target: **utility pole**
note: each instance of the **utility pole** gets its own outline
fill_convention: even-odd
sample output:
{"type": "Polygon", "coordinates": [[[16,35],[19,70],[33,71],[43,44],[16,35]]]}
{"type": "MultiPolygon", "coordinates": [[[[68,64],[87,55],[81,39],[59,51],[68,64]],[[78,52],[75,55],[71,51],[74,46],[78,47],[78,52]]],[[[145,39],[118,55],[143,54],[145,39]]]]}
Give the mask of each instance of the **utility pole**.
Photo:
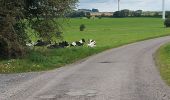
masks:
{"type": "Polygon", "coordinates": [[[165,20],[165,12],[166,14],[165,9],[165,0],[162,0],[162,19],[165,20]]]}
{"type": "Polygon", "coordinates": [[[120,0],[118,0],[118,11],[120,11],[120,0]]]}

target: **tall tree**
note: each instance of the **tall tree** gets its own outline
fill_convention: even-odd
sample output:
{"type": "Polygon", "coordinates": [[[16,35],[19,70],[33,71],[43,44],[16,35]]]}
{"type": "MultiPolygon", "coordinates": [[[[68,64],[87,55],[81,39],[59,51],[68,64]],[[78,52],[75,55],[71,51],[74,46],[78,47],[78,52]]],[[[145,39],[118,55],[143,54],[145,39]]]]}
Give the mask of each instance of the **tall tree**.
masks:
{"type": "Polygon", "coordinates": [[[16,19],[20,17],[18,16],[22,16],[22,12],[23,12],[22,6],[24,5],[22,1],[20,0],[12,1],[14,0],[0,0],[0,15],[2,19],[0,23],[1,24],[0,37],[0,56],[3,57],[8,57],[6,58],[13,57],[22,56],[24,53],[24,49],[20,40],[19,34],[18,36],[15,29],[14,30],[14,25],[16,25],[16,24],[19,19],[16,19]]]}
{"type": "Polygon", "coordinates": [[[58,30],[59,32],[59,27],[60,25],[54,20],[61,17],[65,17],[65,14],[70,12],[71,10],[75,8],[76,2],[78,2],[78,0],[0,0],[0,49],[0,56],[3,57],[16,57],[24,55],[24,41],[27,37],[27,36],[24,30],[24,23],[22,23],[23,18],[24,19],[28,19],[32,28],[36,30],[38,34],[38,36],[44,39],[50,39],[54,36],[56,36],[55,34],[58,30]]]}
{"type": "Polygon", "coordinates": [[[92,12],[99,12],[99,10],[98,9],[94,9],[93,7],[92,12]]]}

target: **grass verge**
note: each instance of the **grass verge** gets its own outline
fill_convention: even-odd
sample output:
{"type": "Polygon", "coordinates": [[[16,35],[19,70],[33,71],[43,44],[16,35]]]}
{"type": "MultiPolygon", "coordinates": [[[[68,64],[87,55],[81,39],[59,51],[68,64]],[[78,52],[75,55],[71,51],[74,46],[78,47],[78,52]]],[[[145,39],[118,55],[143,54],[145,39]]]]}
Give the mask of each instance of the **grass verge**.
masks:
{"type": "Polygon", "coordinates": [[[69,64],[91,55],[102,51],[107,48],[95,48],[79,47],[77,47],[75,48],[56,49],[51,50],[45,49],[38,49],[30,51],[27,56],[21,59],[18,59],[2,60],[0,64],[0,73],[20,73],[25,72],[40,71],[49,70],[53,69],[58,68],[67,64],[69,64]]]}
{"type": "Polygon", "coordinates": [[[170,86],[170,43],[167,44],[162,46],[161,46],[157,52],[156,53],[156,58],[155,56],[156,62],[156,63],[160,72],[160,74],[163,79],[163,81],[164,79],[166,83],[170,86]]]}

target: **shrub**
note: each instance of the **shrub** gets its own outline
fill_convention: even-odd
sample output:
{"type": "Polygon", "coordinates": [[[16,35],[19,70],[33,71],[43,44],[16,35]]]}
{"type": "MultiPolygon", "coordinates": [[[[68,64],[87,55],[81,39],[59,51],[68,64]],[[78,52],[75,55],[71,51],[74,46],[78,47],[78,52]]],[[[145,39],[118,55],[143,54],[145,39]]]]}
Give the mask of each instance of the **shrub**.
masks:
{"type": "Polygon", "coordinates": [[[97,17],[100,19],[102,19],[102,16],[97,17]]]}
{"type": "Polygon", "coordinates": [[[80,27],[80,31],[84,31],[85,27],[86,28],[84,24],[81,24],[80,27]]]}
{"type": "Polygon", "coordinates": [[[91,17],[91,16],[90,12],[88,12],[87,11],[86,16],[89,20],[91,17]]]}
{"type": "Polygon", "coordinates": [[[164,25],[167,27],[170,27],[170,18],[169,18],[164,21],[164,25]]]}
{"type": "Polygon", "coordinates": [[[8,58],[9,51],[7,39],[6,39],[0,35],[0,58],[8,58]]]}
{"type": "Polygon", "coordinates": [[[106,15],[104,13],[100,16],[102,17],[106,17],[106,15]]]}
{"type": "Polygon", "coordinates": [[[86,16],[88,20],[89,18],[90,20],[91,16],[86,16]]]}

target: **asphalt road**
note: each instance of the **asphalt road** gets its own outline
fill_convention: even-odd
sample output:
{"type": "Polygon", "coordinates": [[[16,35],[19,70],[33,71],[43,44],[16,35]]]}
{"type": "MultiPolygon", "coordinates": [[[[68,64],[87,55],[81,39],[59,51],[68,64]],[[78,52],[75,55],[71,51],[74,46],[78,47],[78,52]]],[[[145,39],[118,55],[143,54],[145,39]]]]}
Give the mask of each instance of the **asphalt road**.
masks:
{"type": "Polygon", "coordinates": [[[163,37],[159,38],[131,44],[117,48],[109,50],[94,56],[88,58],[78,63],[66,66],[52,71],[35,73],[16,74],[10,75],[0,75],[0,100],[170,100],[170,88],[163,82],[155,65],[154,59],[153,55],[158,48],[162,45],[170,41],[170,36],[166,36],[168,37],[163,37]]]}

